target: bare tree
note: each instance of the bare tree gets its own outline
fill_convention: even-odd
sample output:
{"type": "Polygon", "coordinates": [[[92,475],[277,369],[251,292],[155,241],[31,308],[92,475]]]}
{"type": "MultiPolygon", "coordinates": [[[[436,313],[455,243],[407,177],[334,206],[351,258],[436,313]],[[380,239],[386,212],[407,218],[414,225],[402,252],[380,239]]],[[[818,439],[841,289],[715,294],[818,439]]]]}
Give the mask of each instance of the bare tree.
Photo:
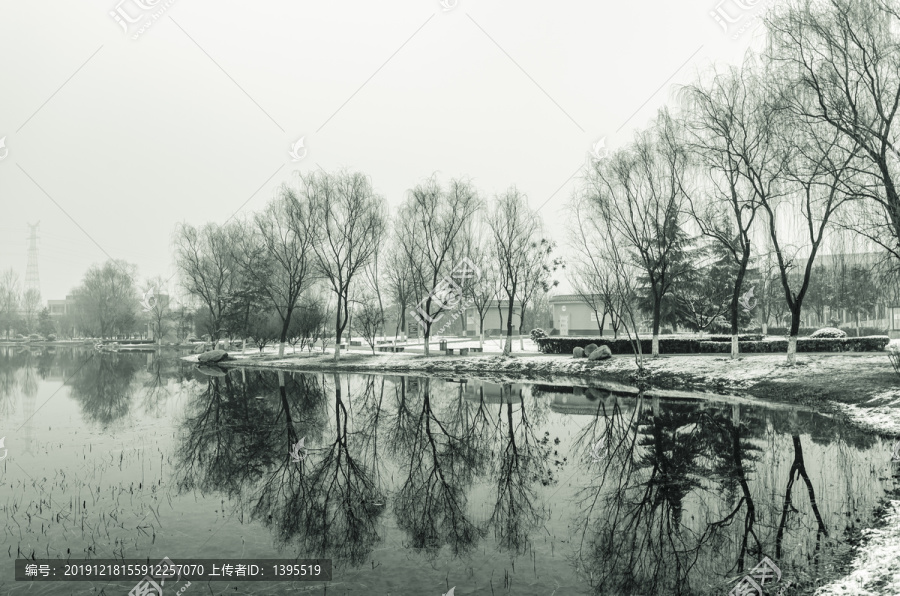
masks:
{"type": "Polygon", "coordinates": [[[750,263],[752,230],[761,200],[771,196],[783,170],[783,160],[777,159],[777,133],[763,108],[759,91],[764,85],[754,63],[748,61],[741,67],[732,67],[723,73],[716,72],[708,83],[699,82],[686,88],[687,114],[685,130],[690,132],[692,152],[699,170],[705,173],[703,183],[695,199],[688,198],[688,210],[703,234],[717,243],[729,257],[735,274],[730,303],[731,357],[737,358],[739,351],[738,333],[744,283],[750,263]]]}
{"type": "Polygon", "coordinates": [[[683,176],[687,161],[687,153],[677,134],[675,124],[667,111],[662,111],[651,128],[638,133],[631,147],[616,152],[608,159],[595,162],[593,175],[594,195],[593,202],[601,219],[613,225],[646,278],[652,305],[652,356],[659,356],[659,333],[662,302],[681,273],[679,255],[685,239],[680,220],[686,200],[683,176]]]}
{"type": "Polygon", "coordinates": [[[0,329],[4,330],[6,334],[6,338],[9,339],[10,331],[16,327],[21,296],[19,286],[19,279],[13,268],[4,271],[0,277],[0,329]]]}
{"type": "Polygon", "coordinates": [[[789,364],[795,364],[796,344],[803,301],[809,287],[815,259],[831,219],[842,204],[853,196],[851,165],[857,155],[858,147],[853,147],[838,133],[818,123],[809,121],[801,114],[795,114],[783,133],[790,146],[786,150],[790,152],[787,173],[792,192],[781,200],[763,199],[761,205],[768,217],[768,233],[773,246],[784,295],[791,314],[787,360],[789,364]],[[799,224],[785,219],[799,212],[802,219],[799,224]],[[799,274],[792,275],[793,268],[799,268],[799,274]]]}
{"type": "Polygon", "coordinates": [[[231,304],[231,299],[241,288],[243,282],[240,265],[235,259],[233,246],[239,243],[240,229],[234,224],[218,225],[210,222],[199,229],[183,222],[176,229],[174,241],[176,262],[180,274],[181,282],[187,292],[200,300],[205,308],[207,333],[215,344],[224,332],[225,319],[231,304]]]}
{"type": "Polygon", "coordinates": [[[561,258],[551,256],[556,244],[544,237],[530,244],[526,258],[530,266],[525,269],[520,292],[520,311],[519,328],[520,350],[524,350],[522,327],[524,323],[527,306],[534,301],[538,291],[545,293],[559,284],[558,280],[551,279],[552,274],[559,268],[564,266],[561,258]]]}
{"type": "Polygon", "coordinates": [[[371,261],[382,239],[386,220],[384,199],[373,190],[370,180],[361,173],[342,171],[334,174],[323,172],[312,172],[306,176],[301,175],[302,187],[300,194],[310,206],[310,216],[317,239],[313,244],[319,272],[329,283],[337,301],[335,311],[335,343],[334,360],[340,360],[340,342],[350,316],[349,307],[351,283],[360,271],[371,261]]]}
{"type": "Polygon", "coordinates": [[[22,320],[28,333],[35,333],[37,329],[37,319],[41,306],[41,297],[39,291],[33,288],[29,288],[24,291],[22,295],[21,304],[22,320]]]}
{"type": "MultiPolygon", "coordinates": [[[[514,306],[516,299],[522,300],[523,287],[529,275],[533,275],[532,267],[541,267],[543,263],[534,263],[529,258],[534,255],[541,240],[541,223],[535,212],[529,208],[526,196],[513,186],[497,197],[488,219],[488,223],[492,234],[494,258],[498,266],[498,281],[507,305],[506,338],[502,352],[506,356],[511,355],[514,306]]],[[[502,318],[502,308],[498,299],[498,308],[502,318]]]]}
{"type": "Polygon", "coordinates": [[[406,251],[400,244],[400,240],[397,235],[395,224],[391,237],[391,244],[386,256],[384,271],[384,278],[387,285],[387,295],[397,309],[397,322],[394,342],[396,345],[398,334],[405,343],[407,337],[406,310],[410,304],[412,296],[412,275],[406,251]]]}
{"type": "Polygon", "coordinates": [[[492,239],[489,228],[485,226],[478,226],[472,236],[472,242],[470,252],[472,261],[480,268],[480,279],[469,288],[469,297],[477,319],[477,327],[475,331],[479,337],[479,347],[483,349],[484,341],[484,321],[489,309],[499,298],[499,264],[494,258],[494,249],[492,245],[492,239]]]}
{"type": "Polygon", "coordinates": [[[241,235],[241,242],[235,246],[235,259],[240,262],[247,277],[251,278],[280,318],[281,324],[278,355],[283,356],[293,313],[301,294],[306,290],[314,276],[315,261],[313,248],[314,236],[309,203],[293,189],[286,185],[280,189],[280,195],[267,205],[264,210],[253,217],[252,225],[253,229],[241,235]]]}
{"type": "Polygon", "coordinates": [[[786,79],[782,86],[793,86],[798,92],[788,97],[792,111],[811,122],[823,124],[840,137],[836,141],[842,146],[858,150],[859,160],[854,165],[854,192],[867,200],[849,206],[852,216],[835,222],[851,228],[879,245],[894,258],[895,266],[900,265],[900,191],[897,186],[900,173],[900,147],[897,118],[900,101],[900,48],[896,28],[900,21],[900,4],[895,0],[825,0],[813,3],[803,0],[790,0],[782,9],[773,13],[767,21],[771,39],[769,57],[779,67],[771,70],[786,79]]]}
{"type": "Polygon", "coordinates": [[[609,317],[614,336],[617,339],[620,322],[614,315],[617,309],[613,301],[616,295],[615,267],[611,264],[606,246],[600,240],[605,237],[605,224],[597,218],[597,212],[586,193],[575,192],[569,204],[570,216],[567,237],[573,264],[568,271],[568,277],[574,291],[589,308],[594,312],[600,334],[604,332],[605,320],[609,317]]]}
{"type": "MultiPolygon", "coordinates": [[[[377,303],[378,315],[375,319],[380,327],[374,333],[383,337],[386,335],[384,327],[386,318],[383,297],[381,289],[381,282],[384,274],[383,269],[379,266],[380,256],[382,253],[380,243],[373,256],[372,260],[365,269],[365,275],[366,281],[377,303]]],[[[368,307],[367,301],[372,297],[367,292],[361,299],[364,309],[368,307]]]]}
{"type": "Polygon", "coordinates": [[[146,280],[143,288],[144,296],[142,308],[146,317],[157,340],[157,345],[162,345],[162,338],[167,332],[173,317],[170,301],[166,288],[166,281],[160,275],[146,280]]]}
{"type": "Polygon", "coordinates": [[[358,306],[355,322],[356,327],[365,340],[369,345],[374,355],[378,333],[383,327],[384,322],[383,311],[376,297],[372,291],[365,291],[357,302],[358,306]]]}
{"type": "Polygon", "coordinates": [[[414,300],[418,299],[416,315],[424,329],[424,352],[427,357],[430,353],[429,341],[433,324],[442,316],[442,312],[457,305],[462,300],[462,292],[454,288],[446,287],[444,282],[467,251],[469,240],[465,234],[468,222],[481,206],[481,201],[473,185],[467,180],[453,179],[445,191],[434,175],[411,190],[397,217],[398,237],[401,246],[405,249],[407,265],[411,273],[414,300]]]}
{"type": "Polygon", "coordinates": [[[130,332],[135,322],[138,304],[137,293],[134,282],[136,267],[131,264],[110,259],[102,265],[94,265],[88,269],[84,276],[82,284],[76,291],[78,313],[83,327],[92,331],[102,338],[130,332]]]}

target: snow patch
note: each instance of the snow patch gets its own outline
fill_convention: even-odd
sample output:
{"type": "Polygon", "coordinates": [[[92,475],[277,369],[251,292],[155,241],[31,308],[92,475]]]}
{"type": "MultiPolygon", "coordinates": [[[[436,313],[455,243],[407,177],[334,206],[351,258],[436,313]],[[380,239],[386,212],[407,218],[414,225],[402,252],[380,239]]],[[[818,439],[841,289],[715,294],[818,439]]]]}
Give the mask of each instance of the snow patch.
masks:
{"type": "Polygon", "coordinates": [[[815,596],[894,596],[900,593],[900,501],[890,501],[890,512],[886,518],[887,526],[882,529],[863,530],[863,535],[867,538],[853,563],[853,571],[847,576],[820,588],[815,592],[815,596]]]}

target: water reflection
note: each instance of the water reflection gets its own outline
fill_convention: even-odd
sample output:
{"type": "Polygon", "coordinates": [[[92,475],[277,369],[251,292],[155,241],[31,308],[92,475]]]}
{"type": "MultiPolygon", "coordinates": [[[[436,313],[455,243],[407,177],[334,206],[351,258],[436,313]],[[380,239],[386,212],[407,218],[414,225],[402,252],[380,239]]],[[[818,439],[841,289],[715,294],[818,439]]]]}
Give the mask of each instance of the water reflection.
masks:
{"type": "MultiPolygon", "coordinates": [[[[685,594],[728,593],[728,579],[741,575],[768,554],[791,581],[817,576],[842,553],[845,534],[870,523],[878,500],[896,489],[897,479],[888,477],[890,451],[877,439],[808,409],[615,392],[603,387],[567,387],[405,377],[267,372],[248,370],[198,371],[171,353],[96,353],[85,350],[36,351],[0,348],[0,412],[23,421],[36,402],[65,386],[83,421],[103,428],[105,433],[150,415],[160,421],[158,467],[152,468],[150,502],[169,500],[172,517],[190,501],[208,509],[224,506],[236,519],[217,527],[216,549],[233,547],[241,554],[243,536],[252,526],[264,532],[273,556],[334,558],[338,574],[367,572],[366,585],[387,588],[398,578],[413,577],[407,591],[420,589],[429,568],[442,579],[450,572],[476,589],[505,587],[508,593],[685,594]],[[292,461],[290,449],[301,437],[310,450],[300,462],[292,461]]],[[[111,491],[101,484],[103,456],[86,449],[78,469],[96,469],[89,489],[98,501],[142,487],[145,458],[139,448],[128,447],[141,474],[111,491]]],[[[155,517],[136,504],[134,517],[156,519],[151,545],[171,527],[156,504],[155,517]]],[[[214,547],[202,542],[191,552],[169,554],[199,557],[214,547]]],[[[100,510],[86,525],[99,528],[106,515],[100,510]]],[[[41,474],[54,476],[51,453],[41,474]]],[[[120,455],[111,459],[126,476],[120,455]]],[[[50,536],[29,536],[36,545],[50,536]]],[[[193,528],[206,536],[212,528],[193,528]]]]}

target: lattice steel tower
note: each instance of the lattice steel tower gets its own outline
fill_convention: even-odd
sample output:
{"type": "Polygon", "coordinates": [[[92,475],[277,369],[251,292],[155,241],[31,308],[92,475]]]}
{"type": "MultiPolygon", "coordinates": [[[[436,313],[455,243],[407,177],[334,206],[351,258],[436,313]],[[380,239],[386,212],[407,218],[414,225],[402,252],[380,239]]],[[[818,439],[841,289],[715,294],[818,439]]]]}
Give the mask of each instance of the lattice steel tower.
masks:
{"type": "Polygon", "coordinates": [[[37,242],[38,238],[37,231],[38,231],[39,221],[34,224],[27,224],[30,230],[28,241],[28,254],[25,279],[25,290],[36,290],[40,296],[40,285],[38,267],[38,251],[37,242]]]}

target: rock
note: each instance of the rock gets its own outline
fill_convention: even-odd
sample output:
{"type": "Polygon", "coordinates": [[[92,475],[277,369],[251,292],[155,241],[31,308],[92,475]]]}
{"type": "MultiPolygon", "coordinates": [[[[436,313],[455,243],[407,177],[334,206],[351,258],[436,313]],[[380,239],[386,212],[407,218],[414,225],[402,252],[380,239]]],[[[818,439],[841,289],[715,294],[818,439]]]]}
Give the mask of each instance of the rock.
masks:
{"type": "Polygon", "coordinates": [[[597,344],[592,343],[585,346],[584,351],[586,356],[590,357],[591,353],[597,349],[598,348],[597,344]]]}
{"type": "Polygon", "coordinates": [[[575,358],[579,358],[584,357],[584,349],[580,347],[575,347],[573,350],[573,357],[575,358]]]}
{"type": "Polygon", "coordinates": [[[588,359],[593,361],[606,359],[611,358],[612,354],[610,348],[607,346],[603,345],[592,351],[588,359]]]}
{"type": "Polygon", "coordinates": [[[223,350],[211,350],[198,355],[198,362],[217,362],[229,359],[228,358],[228,353],[223,350]]]}

